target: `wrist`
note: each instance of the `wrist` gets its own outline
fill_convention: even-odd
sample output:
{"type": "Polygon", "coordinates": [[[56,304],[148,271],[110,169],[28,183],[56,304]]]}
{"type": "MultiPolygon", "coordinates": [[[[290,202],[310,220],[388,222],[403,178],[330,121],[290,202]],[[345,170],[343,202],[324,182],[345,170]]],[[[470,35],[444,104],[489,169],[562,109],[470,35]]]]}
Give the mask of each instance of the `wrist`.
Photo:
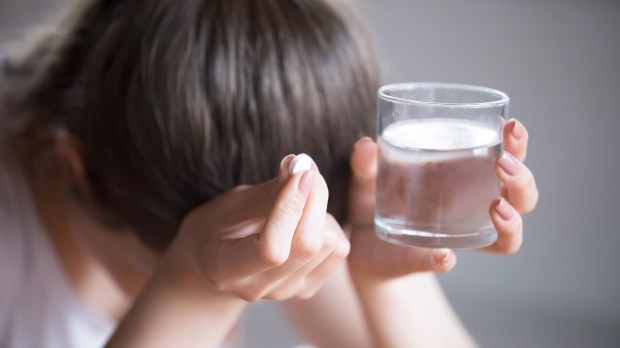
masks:
{"type": "Polygon", "coordinates": [[[418,281],[418,279],[430,278],[435,278],[432,272],[414,273],[405,275],[390,277],[370,271],[361,269],[354,270],[356,269],[349,267],[351,281],[357,289],[364,290],[374,289],[372,290],[375,291],[381,289],[389,289],[403,286],[403,284],[407,284],[418,281]]]}
{"type": "Polygon", "coordinates": [[[193,267],[189,257],[178,257],[171,247],[164,257],[157,271],[135,301],[131,309],[120,323],[106,347],[168,347],[172,346],[191,347],[215,347],[220,345],[237,321],[245,305],[243,301],[206,286],[199,273],[197,267],[193,267]]]}
{"type": "Polygon", "coordinates": [[[227,303],[231,305],[243,305],[244,301],[229,293],[217,289],[201,270],[198,256],[191,252],[187,252],[182,248],[178,248],[173,244],[164,257],[158,271],[154,277],[154,283],[165,284],[168,288],[173,288],[187,296],[195,297],[197,301],[206,300],[218,300],[223,304],[227,303]]]}
{"type": "Polygon", "coordinates": [[[378,251],[376,247],[377,243],[385,243],[377,239],[373,228],[358,229],[352,230],[351,237],[351,250],[347,260],[349,275],[353,282],[357,284],[368,284],[368,285],[388,283],[403,276],[402,274],[395,274],[389,266],[393,262],[385,259],[383,250],[378,251]]]}

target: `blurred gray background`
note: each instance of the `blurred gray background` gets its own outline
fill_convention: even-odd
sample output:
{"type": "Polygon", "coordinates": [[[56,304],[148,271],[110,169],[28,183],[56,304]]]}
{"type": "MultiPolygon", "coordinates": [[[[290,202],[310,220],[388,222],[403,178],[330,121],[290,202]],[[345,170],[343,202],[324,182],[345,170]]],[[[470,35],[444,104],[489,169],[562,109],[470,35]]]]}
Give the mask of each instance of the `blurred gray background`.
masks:
{"type": "MultiPolygon", "coordinates": [[[[361,5],[371,25],[383,63],[385,82],[418,81],[441,81],[477,84],[504,90],[511,98],[511,115],[521,120],[529,130],[531,140],[527,162],[536,175],[541,197],[537,210],[525,218],[525,243],[520,254],[504,257],[459,251],[459,264],[452,273],[440,277],[448,296],[468,328],[483,347],[616,347],[620,346],[620,119],[620,0],[478,0],[460,1],[366,0],[361,5]]],[[[251,308],[245,321],[245,331],[253,338],[245,340],[248,347],[289,347],[297,341],[278,312],[267,303],[258,303],[251,308]]],[[[36,23],[55,6],[71,1],[51,0],[1,0],[0,5],[0,31],[36,23]]]]}

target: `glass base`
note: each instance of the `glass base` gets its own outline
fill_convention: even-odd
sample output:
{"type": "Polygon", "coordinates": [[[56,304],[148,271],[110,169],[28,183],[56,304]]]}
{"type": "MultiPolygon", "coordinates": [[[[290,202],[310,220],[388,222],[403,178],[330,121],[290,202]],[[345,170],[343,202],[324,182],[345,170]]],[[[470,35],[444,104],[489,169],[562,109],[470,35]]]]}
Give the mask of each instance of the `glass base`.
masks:
{"type": "Polygon", "coordinates": [[[470,249],[483,247],[494,243],[497,239],[497,233],[493,227],[483,228],[471,233],[461,234],[445,234],[416,230],[396,228],[387,224],[383,224],[379,221],[375,221],[375,230],[378,237],[387,242],[404,246],[412,246],[430,248],[470,249]]]}

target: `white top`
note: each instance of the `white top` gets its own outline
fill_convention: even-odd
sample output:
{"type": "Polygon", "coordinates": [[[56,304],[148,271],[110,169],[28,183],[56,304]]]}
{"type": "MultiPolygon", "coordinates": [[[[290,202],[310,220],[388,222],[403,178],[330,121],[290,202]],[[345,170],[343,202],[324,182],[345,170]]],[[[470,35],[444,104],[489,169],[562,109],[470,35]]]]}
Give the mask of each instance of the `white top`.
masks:
{"type": "Polygon", "coordinates": [[[86,306],[77,295],[69,283],[34,209],[30,194],[23,175],[0,149],[0,347],[11,348],[77,348],[102,347],[115,327],[114,322],[100,315],[86,306]]]}

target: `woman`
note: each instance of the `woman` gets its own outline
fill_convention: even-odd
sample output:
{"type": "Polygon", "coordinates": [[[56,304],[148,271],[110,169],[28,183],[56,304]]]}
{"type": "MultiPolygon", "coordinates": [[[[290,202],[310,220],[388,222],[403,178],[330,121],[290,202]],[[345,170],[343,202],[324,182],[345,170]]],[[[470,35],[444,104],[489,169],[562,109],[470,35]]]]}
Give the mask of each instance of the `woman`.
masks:
{"type": "MultiPolygon", "coordinates": [[[[110,347],[210,347],[225,343],[246,303],[264,298],[281,301],[310,342],[322,347],[352,347],[467,346],[473,344],[428,271],[445,272],[454,267],[456,259],[453,251],[398,247],[378,241],[373,231],[374,188],[377,148],[370,138],[378,77],[375,58],[347,4],[333,1],[172,0],[126,1],[96,0],[79,4],[54,33],[47,34],[7,62],[2,107],[0,266],[0,342],[9,347],[94,347],[106,343],[110,347]],[[311,170],[292,175],[286,171],[294,153],[306,152],[316,161],[311,170]],[[344,224],[350,233],[350,242],[341,228],[344,224]]],[[[502,253],[516,253],[522,241],[521,215],[535,207],[538,195],[531,172],[522,164],[527,146],[527,131],[514,119],[505,126],[505,154],[497,162],[497,172],[504,185],[505,196],[492,202],[489,212],[500,238],[485,250],[502,253]]]]}

